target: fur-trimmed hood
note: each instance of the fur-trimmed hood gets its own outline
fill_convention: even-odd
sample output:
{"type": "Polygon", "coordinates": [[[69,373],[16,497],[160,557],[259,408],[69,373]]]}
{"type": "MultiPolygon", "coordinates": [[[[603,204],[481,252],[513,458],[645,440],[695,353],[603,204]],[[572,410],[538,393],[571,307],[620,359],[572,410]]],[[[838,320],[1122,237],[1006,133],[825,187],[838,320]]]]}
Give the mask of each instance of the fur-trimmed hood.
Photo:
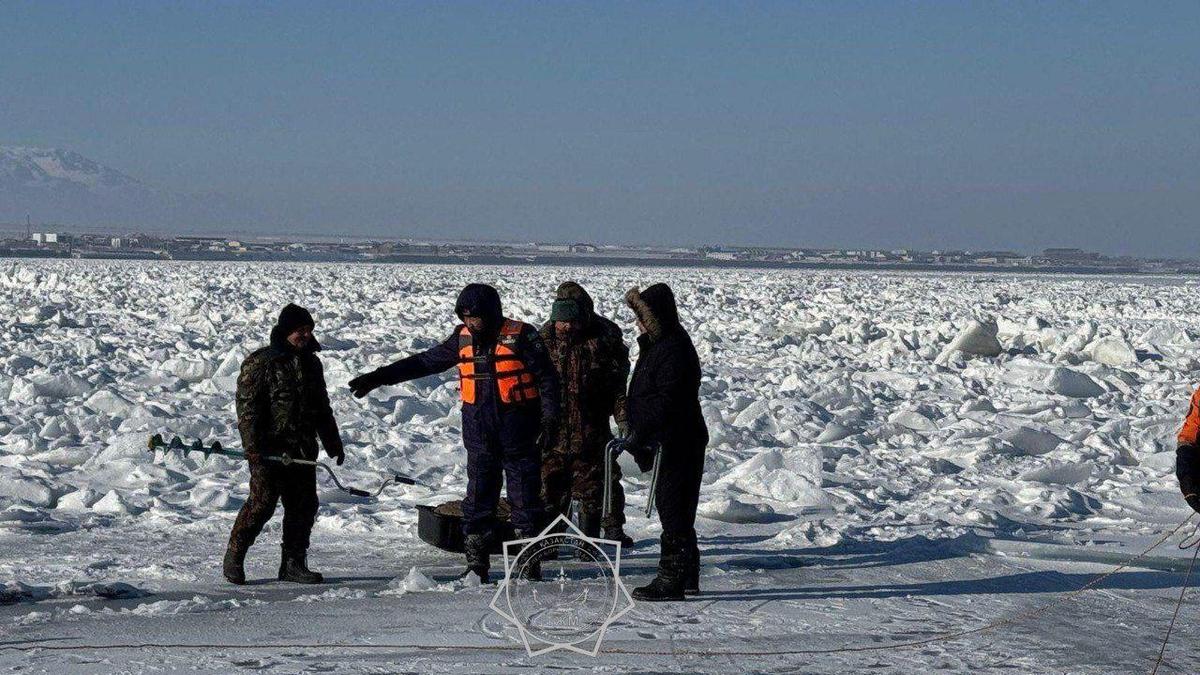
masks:
{"type": "Polygon", "coordinates": [[[641,291],[636,287],[631,288],[625,295],[626,302],[641,321],[649,338],[653,341],[657,341],[666,333],[679,328],[678,312],[675,297],[670,287],[663,283],[656,283],[641,291]]]}

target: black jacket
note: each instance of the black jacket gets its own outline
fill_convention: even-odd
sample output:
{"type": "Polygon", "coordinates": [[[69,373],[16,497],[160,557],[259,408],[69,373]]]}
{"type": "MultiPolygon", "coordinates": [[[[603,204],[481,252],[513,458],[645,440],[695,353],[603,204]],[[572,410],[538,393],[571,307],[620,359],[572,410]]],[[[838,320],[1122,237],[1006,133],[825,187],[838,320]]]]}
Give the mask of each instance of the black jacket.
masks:
{"type": "Polygon", "coordinates": [[[690,337],[679,323],[674,297],[669,288],[663,284],[654,284],[641,293],[634,289],[626,295],[627,302],[635,311],[647,330],[638,340],[640,351],[627,392],[627,412],[630,429],[637,445],[644,447],[657,442],[663,445],[664,461],[701,457],[709,439],[699,400],[701,373],[698,356],[690,337]]]}

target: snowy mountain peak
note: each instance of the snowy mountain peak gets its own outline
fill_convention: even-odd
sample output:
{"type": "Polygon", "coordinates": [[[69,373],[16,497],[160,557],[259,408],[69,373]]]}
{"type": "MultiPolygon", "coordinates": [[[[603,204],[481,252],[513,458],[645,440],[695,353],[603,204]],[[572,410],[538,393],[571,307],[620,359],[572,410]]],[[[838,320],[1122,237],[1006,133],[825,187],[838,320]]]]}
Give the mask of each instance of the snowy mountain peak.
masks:
{"type": "Polygon", "coordinates": [[[144,185],[128,175],[98,163],[72,151],[53,148],[44,148],[20,146],[0,146],[0,189],[84,189],[88,191],[106,191],[130,189],[145,189],[144,185]]]}
{"type": "Polygon", "coordinates": [[[73,151],[55,148],[0,145],[0,222],[23,222],[27,214],[39,221],[64,223],[74,225],[110,225],[158,227],[186,226],[191,227],[228,226],[256,220],[252,207],[218,193],[175,192],[144,182],[73,151]]]}

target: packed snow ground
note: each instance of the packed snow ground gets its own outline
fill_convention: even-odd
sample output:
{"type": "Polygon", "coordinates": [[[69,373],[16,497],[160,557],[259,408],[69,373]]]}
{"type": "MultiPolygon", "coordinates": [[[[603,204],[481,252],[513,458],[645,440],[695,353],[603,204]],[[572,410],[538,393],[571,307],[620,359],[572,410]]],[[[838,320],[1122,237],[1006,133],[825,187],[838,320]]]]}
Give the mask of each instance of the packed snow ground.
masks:
{"type": "MultiPolygon", "coordinates": [[[[22,672],[201,670],[416,672],[523,671],[533,668],[677,671],[879,671],[1138,672],[1151,665],[1187,568],[1173,544],[1076,599],[1012,627],[915,649],[799,656],[548,655],[454,649],[463,646],[515,646],[515,632],[486,607],[492,591],[450,581],[461,561],[417,540],[413,505],[460,497],[465,479],[455,384],[450,375],[383,389],[357,401],[344,388],[351,376],[444,339],[453,325],[452,298],[470,280],[498,285],[509,316],[540,323],[558,282],[577,278],[633,339],[632,316],[618,301],[630,285],[667,279],[675,289],[704,364],[703,406],[712,434],[698,525],[704,557],[703,595],[686,603],[637,607],[608,633],[606,648],[633,651],[765,651],[889,644],[982,625],[1061,597],[1168,530],[1188,515],[1173,478],[1174,436],[1200,368],[1200,327],[1192,282],[1162,279],[734,271],[188,263],[2,261],[0,270],[0,644],[45,639],[54,644],[135,642],[429,644],[449,649],[381,649],[0,651],[0,666],[22,672]],[[221,581],[218,568],[229,527],[246,493],[247,470],[238,461],[148,454],[144,441],[152,431],[238,444],[232,403],[241,358],[264,341],[278,308],[291,300],[314,311],[332,402],[348,447],[342,482],[372,488],[390,471],[412,474],[438,489],[392,487],[377,501],[348,497],[325,484],[310,562],[331,580],[320,588],[271,583],[278,558],[278,518],[251,551],[247,572],[261,582],[239,589],[221,581]]],[[[630,529],[639,543],[622,568],[629,584],[644,583],[656,562],[657,524],[642,517],[647,483],[634,469],[628,481],[630,529]]],[[[1186,602],[1166,664],[1180,673],[1200,670],[1198,592],[1186,602]]]]}

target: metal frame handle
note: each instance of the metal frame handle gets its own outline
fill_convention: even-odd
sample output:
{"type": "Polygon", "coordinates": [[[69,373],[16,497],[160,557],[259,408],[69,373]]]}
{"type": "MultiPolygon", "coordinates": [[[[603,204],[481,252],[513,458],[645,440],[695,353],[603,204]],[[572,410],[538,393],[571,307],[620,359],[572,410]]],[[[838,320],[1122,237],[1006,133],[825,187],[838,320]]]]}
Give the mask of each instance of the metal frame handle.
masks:
{"type": "Polygon", "coordinates": [[[653,463],[647,504],[645,511],[646,518],[649,518],[653,512],[655,502],[656,490],[661,463],[663,449],[661,444],[658,444],[653,463]]]}
{"type": "MultiPolygon", "coordinates": [[[[608,442],[605,448],[604,479],[602,517],[606,519],[610,516],[612,509],[613,488],[612,483],[612,466],[615,460],[615,455],[624,439],[614,439],[608,442]]],[[[650,517],[653,513],[657,482],[661,465],[662,453],[662,445],[657,443],[651,474],[648,500],[645,510],[646,517],[650,517]]]]}

